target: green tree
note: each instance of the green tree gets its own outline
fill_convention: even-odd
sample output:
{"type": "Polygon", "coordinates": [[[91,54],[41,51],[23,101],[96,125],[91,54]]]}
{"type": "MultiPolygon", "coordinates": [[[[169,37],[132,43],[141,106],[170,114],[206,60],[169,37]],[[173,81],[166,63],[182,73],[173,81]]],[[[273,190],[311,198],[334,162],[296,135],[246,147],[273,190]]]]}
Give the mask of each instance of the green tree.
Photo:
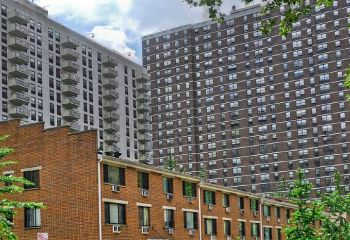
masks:
{"type": "Polygon", "coordinates": [[[174,171],[176,167],[177,163],[177,162],[173,155],[171,154],[167,157],[166,164],[166,169],[170,171],[174,171]]]}
{"type": "MultiPolygon", "coordinates": [[[[0,189],[0,240],[18,240],[17,236],[12,231],[13,224],[11,220],[15,214],[15,210],[21,208],[43,208],[43,204],[32,202],[20,202],[15,200],[11,200],[7,199],[10,194],[15,196],[23,192],[23,185],[32,185],[32,183],[21,177],[9,176],[0,176],[0,182],[3,183],[0,189]]],[[[0,150],[0,169],[16,164],[15,161],[8,160],[4,160],[5,157],[14,152],[13,148],[6,147],[2,147],[0,150]]],[[[0,142],[4,142],[9,136],[0,136],[0,142]]]]}

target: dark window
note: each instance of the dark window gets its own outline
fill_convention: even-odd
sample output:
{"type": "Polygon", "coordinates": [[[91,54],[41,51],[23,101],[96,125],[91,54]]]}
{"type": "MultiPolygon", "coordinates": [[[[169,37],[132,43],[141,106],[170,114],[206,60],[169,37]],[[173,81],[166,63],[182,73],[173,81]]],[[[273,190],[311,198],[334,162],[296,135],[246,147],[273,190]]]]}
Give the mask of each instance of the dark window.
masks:
{"type": "Polygon", "coordinates": [[[231,221],[227,220],[224,220],[224,235],[227,236],[231,236],[231,221]]]}
{"type": "Polygon", "coordinates": [[[205,204],[214,205],[216,204],[215,193],[216,192],[204,190],[203,193],[203,199],[204,197],[203,201],[205,204]]]}
{"type": "Polygon", "coordinates": [[[244,209],[244,197],[239,197],[239,205],[240,209],[244,209]]]}
{"type": "Polygon", "coordinates": [[[243,222],[239,221],[239,235],[243,237],[246,236],[245,223],[246,222],[243,222]]]}
{"type": "Polygon", "coordinates": [[[40,185],[39,176],[39,170],[36,170],[32,171],[25,171],[23,174],[24,178],[32,183],[31,185],[24,185],[24,189],[38,189],[40,185]]]}
{"type": "Polygon", "coordinates": [[[138,188],[143,189],[144,189],[148,190],[149,188],[149,174],[144,172],[138,172],[138,188]]]}
{"type": "Polygon", "coordinates": [[[139,210],[139,222],[140,226],[150,226],[150,208],[148,207],[141,207],[140,205],[139,210]]]}
{"type": "Polygon", "coordinates": [[[198,227],[198,217],[196,212],[184,212],[184,228],[187,229],[197,229],[198,227]]]}
{"type": "Polygon", "coordinates": [[[104,182],[116,185],[125,185],[125,170],[124,168],[120,168],[107,165],[104,165],[104,182]]]}
{"type": "Polygon", "coordinates": [[[175,211],[171,209],[165,209],[164,216],[164,225],[166,229],[167,229],[171,228],[170,229],[175,227],[175,211]]]}
{"type": "Polygon", "coordinates": [[[217,234],[217,230],[216,219],[205,219],[205,234],[208,235],[215,235],[217,234]]]}
{"type": "Polygon", "coordinates": [[[41,216],[40,209],[33,209],[25,208],[25,217],[24,215],[25,221],[24,220],[26,229],[27,228],[38,227],[42,226],[41,225],[41,216]]]}
{"type": "Polygon", "coordinates": [[[187,182],[183,182],[183,195],[187,197],[196,197],[196,185],[195,183],[187,182]]]}
{"type": "MultiPolygon", "coordinates": [[[[173,179],[171,178],[164,177],[163,180],[163,192],[166,193],[173,193],[173,179]]],[[[136,148],[137,150],[137,146],[136,144],[136,148]]]]}
{"type": "Polygon", "coordinates": [[[105,202],[105,223],[110,224],[121,224],[125,225],[126,223],[126,208],[124,204],[118,204],[105,202]]]}

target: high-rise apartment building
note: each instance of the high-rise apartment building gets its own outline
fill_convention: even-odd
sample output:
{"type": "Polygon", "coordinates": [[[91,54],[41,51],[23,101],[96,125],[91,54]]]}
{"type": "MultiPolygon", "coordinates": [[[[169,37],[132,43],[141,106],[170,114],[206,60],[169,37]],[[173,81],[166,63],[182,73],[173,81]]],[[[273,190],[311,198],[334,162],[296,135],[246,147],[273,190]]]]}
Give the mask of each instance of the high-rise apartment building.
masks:
{"type": "MultiPolygon", "coordinates": [[[[334,1],[332,8],[316,6],[315,2],[310,0],[312,12],[305,18],[293,25],[292,32],[286,37],[281,37],[276,26],[270,36],[263,36],[259,30],[263,17],[259,15],[260,5],[232,11],[223,23],[204,22],[180,27],[143,37],[143,63],[150,73],[152,90],[151,106],[152,110],[154,164],[162,166],[170,153],[174,155],[180,168],[190,172],[198,172],[201,166],[206,167],[211,182],[259,193],[269,194],[275,190],[282,177],[288,180],[295,179],[297,168],[303,168],[307,177],[315,187],[315,197],[319,197],[321,192],[328,192],[335,188],[333,174],[337,169],[342,175],[342,182],[349,193],[349,114],[350,107],[346,100],[346,92],[343,85],[343,79],[349,63],[350,34],[349,23],[350,1],[334,1]]],[[[278,13],[270,13],[277,16],[286,9],[281,8],[278,13]]]]}
{"type": "Polygon", "coordinates": [[[104,151],[119,151],[125,159],[132,159],[147,160],[149,154],[148,147],[150,126],[147,119],[149,95],[148,77],[144,68],[119,54],[98,44],[91,38],[84,37],[49,18],[47,11],[26,0],[0,0],[1,6],[1,70],[1,97],[0,120],[6,120],[10,118],[22,118],[24,123],[44,121],[46,127],[68,125],[77,130],[98,129],[99,145],[104,147],[104,151]]]}

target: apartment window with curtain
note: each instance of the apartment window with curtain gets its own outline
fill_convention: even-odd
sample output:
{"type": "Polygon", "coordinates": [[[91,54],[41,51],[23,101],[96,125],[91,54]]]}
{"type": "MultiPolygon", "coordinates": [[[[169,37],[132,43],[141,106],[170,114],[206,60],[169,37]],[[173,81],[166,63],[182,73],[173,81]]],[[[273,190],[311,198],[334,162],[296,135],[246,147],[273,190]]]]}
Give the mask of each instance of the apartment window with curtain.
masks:
{"type": "Polygon", "coordinates": [[[229,220],[225,220],[223,221],[224,225],[224,235],[227,236],[231,236],[231,221],[229,220]]]}
{"type": "Polygon", "coordinates": [[[146,190],[149,190],[149,174],[144,172],[138,172],[138,188],[146,190]]]}
{"type": "Polygon", "coordinates": [[[183,182],[183,195],[186,197],[194,197],[192,198],[196,197],[196,185],[195,183],[187,182],[183,182]]]}
{"type": "Polygon", "coordinates": [[[216,224],[217,220],[215,219],[210,219],[208,218],[204,220],[205,224],[205,234],[208,235],[213,236],[211,235],[216,235],[217,233],[217,226],[216,224]]]}
{"type": "Polygon", "coordinates": [[[276,207],[275,209],[276,213],[276,217],[278,220],[281,216],[280,215],[280,207],[276,207]]]}
{"type": "Polygon", "coordinates": [[[33,228],[40,227],[41,225],[41,213],[40,209],[32,209],[26,208],[24,209],[25,217],[24,215],[25,220],[24,223],[26,228],[33,228]]]}
{"type": "Polygon", "coordinates": [[[216,204],[215,197],[215,192],[211,191],[204,190],[203,193],[204,203],[210,205],[214,205],[216,204]]]}
{"type": "Polygon", "coordinates": [[[150,209],[149,207],[139,206],[139,225],[142,226],[150,226],[150,209]]]}
{"type": "Polygon", "coordinates": [[[124,204],[120,204],[112,203],[105,202],[105,223],[110,224],[126,224],[126,207],[124,204]]]}
{"type": "Polygon", "coordinates": [[[270,227],[264,227],[263,230],[264,236],[264,240],[272,240],[272,228],[270,227]]]}
{"type": "Polygon", "coordinates": [[[23,174],[23,176],[24,178],[34,184],[31,185],[24,185],[24,189],[26,190],[33,189],[38,189],[40,186],[39,174],[39,170],[36,170],[32,171],[25,171],[23,174]]]}
{"type": "Polygon", "coordinates": [[[264,217],[271,217],[271,206],[264,205],[263,208],[263,213],[264,217]]]}
{"type": "Polygon", "coordinates": [[[223,207],[225,208],[230,207],[229,194],[223,194],[223,207]]]}
{"type": "Polygon", "coordinates": [[[260,237],[260,224],[258,223],[251,223],[251,236],[254,237],[260,237]]]}
{"type": "Polygon", "coordinates": [[[105,165],[107,164],[103,165],[104,175],[104,182],[116,185],[120,185],[125,186],[125,169],[123,168],[114,167],[109,165],[105,165]]]}
{"type": "Polygon", "coordinates": [[[277,240],[282,240],[282,229],[281,228],[277,228],[277,240]]]}
{"type": "Polygon", "coordinates": [[[184,212],[184,228],[187,229],[198,229],[198,214],[195,212],[184,212]]]}
{"type": "Polygon", "coordinates": [[[250,210],[253,211],[259,211],[259,200],[253,199],[251,199],[250,202],[250,210]]]}
{"type": "Polygon", "coordinates": [[[172,209],[165,209],[164,212],[164,224],[166,229],[173,229],[175,226],[175,211],[172,209]]]}
{"type": "Polygon", "coordinates": [[[244,197],[239,197],[239,208],[242,210],[244,210],[244,197]]]}
{"type": "Polygon", "coordinates": [[[163,192],[166,193],[171,193],[172,195],[173,191],[173,179],[171,178],[164,177],[163,180],[163,192]]]}
{"type": "Polygon", "coordinates": [[[240,237],[245,237],[246,236],[245,223],[246,222],[239,221],[239,233],[240,237]]]}

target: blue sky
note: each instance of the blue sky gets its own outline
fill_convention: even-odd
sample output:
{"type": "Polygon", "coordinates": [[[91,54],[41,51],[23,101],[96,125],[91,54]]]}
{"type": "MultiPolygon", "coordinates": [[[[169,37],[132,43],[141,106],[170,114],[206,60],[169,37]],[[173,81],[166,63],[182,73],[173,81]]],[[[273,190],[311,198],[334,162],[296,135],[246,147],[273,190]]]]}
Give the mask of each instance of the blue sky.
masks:
{"type": "MultiPolygon", "coordinates": [[[[205,9],[199,8],[190,8],[181,0],[33,0],[36,4],[47,9],[51,18],[84,35],[94,32],[94,39],[98,42],[112,49],[114,49],[132,58],[136,61],[141,62],[141,37],[148,34],[186,24],[199,22],[207,19],[207,15],[205,9]]],[[[242,6],[242,2],[235,0],[225,0],[223,8],[224,12],[229,12],[232,5],[242,6]]]]}

